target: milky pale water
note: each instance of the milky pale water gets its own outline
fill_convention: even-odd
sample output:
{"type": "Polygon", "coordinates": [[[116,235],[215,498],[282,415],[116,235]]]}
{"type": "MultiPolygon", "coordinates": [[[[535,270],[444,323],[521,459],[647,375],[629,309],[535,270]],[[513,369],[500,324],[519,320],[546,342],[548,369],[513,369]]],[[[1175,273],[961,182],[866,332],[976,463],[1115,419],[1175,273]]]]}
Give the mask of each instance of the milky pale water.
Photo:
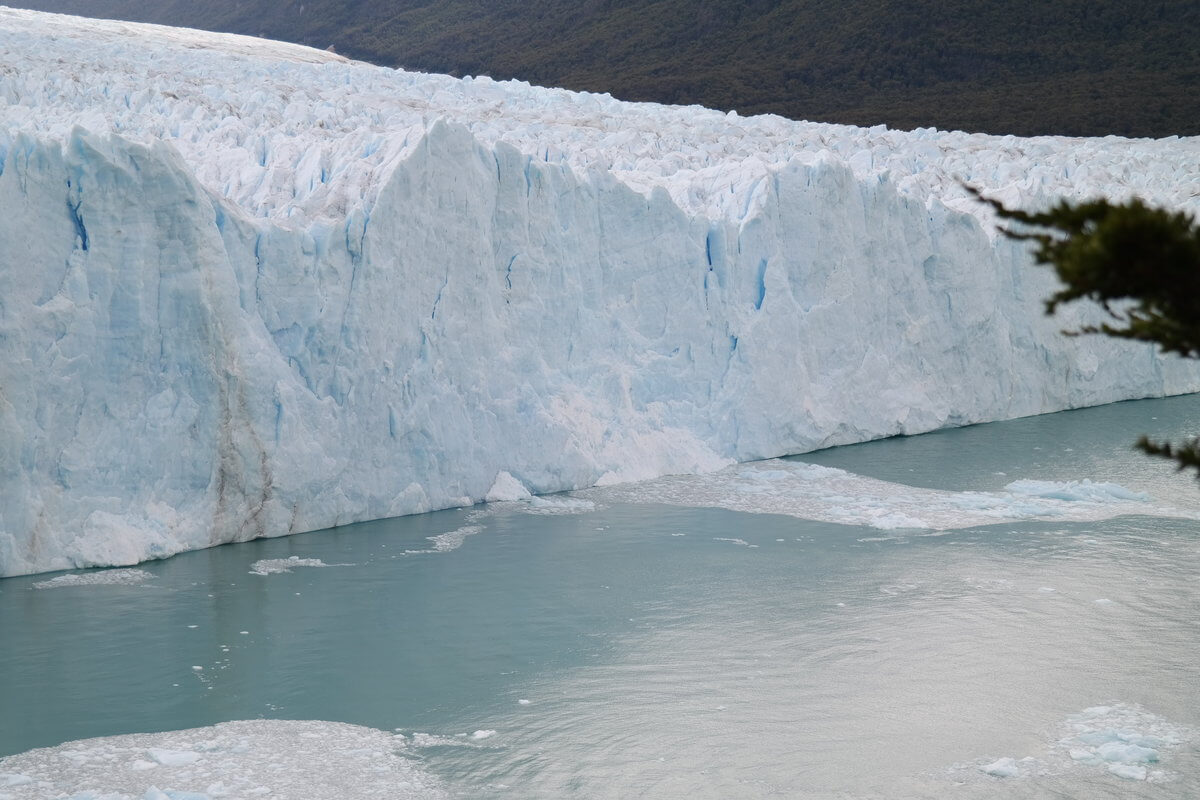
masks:
{"type": "MultiPolygon", "coordinates": [[[[1022,521],[951,531],[883,530],[713,509],[606,502],[600,490],[587,513],[539,515],[508,505],[436,513],[194,552],[139,567],[154,577],[139,584],[33,588],[48,575],[0,580],[0,756],[95,736],[189,728],[252,718],[337,720],[406,733],[405,754],[459,797],[1200,797],[1200,522],[1130,515],[1100,522],[1022,521]],[[1072,759],[1062,740],[1073,715],[1102,704],[1128,709],[1136,723],[1172,732],[1147,782],[1130,781],[1072,759]],[[250,575],[255,561],[294,556],[342,566],[250,575]],[[1003,757],[1024,759],[1020,778],[995,778],[979,769],[1003,757]],[[427,538],[478,525],[457,549],[436,552],[427,538]]],[[[1177,437],[1200,428],[1200,397],[1129,403],[828,450],[801,459],[913,487],[997,491],[1016,478],[1108,480],[1153,495],[1155,504],[1200,509],[1200,487],[1130,449],[1137,432],[1177,437]]]]}

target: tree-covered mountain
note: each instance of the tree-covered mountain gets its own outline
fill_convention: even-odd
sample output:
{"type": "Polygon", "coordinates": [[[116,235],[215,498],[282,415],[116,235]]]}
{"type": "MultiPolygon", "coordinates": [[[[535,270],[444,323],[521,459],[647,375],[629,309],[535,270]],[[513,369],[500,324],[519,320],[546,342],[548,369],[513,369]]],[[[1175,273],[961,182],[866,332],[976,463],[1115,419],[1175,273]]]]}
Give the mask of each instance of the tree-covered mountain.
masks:
{"type": "Polygon", "coordinates": [[[1114,0],[792,0],[259,0],[14,0],[17,5],[45,10],[237,32],[305,43],[377,63],[421,70],[524,79],[534,83],[610,93],[621,99],[704,105],[746,114],[773,112],[793,118],[903,128],[931,126],[991,133],[1156,136],[1200,134],[1200,5],[1193,0],[1160,0],[1133,4],[1114,0]]]}

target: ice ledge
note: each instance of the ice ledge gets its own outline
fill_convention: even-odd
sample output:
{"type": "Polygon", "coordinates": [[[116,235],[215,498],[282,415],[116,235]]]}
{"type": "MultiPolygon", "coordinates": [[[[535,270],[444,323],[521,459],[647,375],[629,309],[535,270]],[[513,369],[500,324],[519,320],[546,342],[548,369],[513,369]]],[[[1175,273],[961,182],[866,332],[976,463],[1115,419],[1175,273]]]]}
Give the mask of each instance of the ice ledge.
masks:
{"type": "Polygon", "coordinates": [[[728,463],[802,452],[821,446],[1200,388],[1195,365],[1159,359],[1149,349],[1097,338],[1065,339],[1040,310],[1052,284],[1014,245],[989,239],[975,218],[907,197],[891,181],[864,180],[838,161],[791,162],[764,188],[758,209],[744,219],[713,218],[684,209],[663,189],[644,195],[610,173],[530,160],[515,147],[482,139],[464,125],[433,125],[390,169],[369,209],[300,227],[257,217],[207,188],[177,147],[72,129],[64,139],[23,133],[6,139],[0,197],[0,574],[138,562],[200,547],[460,505],[484,499],[502,471],[534,494],[677,473],[709,472],[728,463]]]}

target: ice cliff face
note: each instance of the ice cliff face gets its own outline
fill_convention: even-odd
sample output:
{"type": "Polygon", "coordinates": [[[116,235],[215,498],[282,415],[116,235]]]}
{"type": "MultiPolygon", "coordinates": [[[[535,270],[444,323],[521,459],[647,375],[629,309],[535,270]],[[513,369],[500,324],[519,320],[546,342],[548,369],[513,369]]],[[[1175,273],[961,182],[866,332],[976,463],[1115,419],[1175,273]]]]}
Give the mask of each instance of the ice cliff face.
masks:
{"type": "Polygon", "coordinates": [[[296,46],[229,36],[0,9],[0,575],[139,561],[204,546],[470,503],[524,489],[545,492],[716,467],[845,442],[1200,388],[1197,370],[1106,339],[1064,339],[1040,311],[1051,282],[1017,247],[989,233],[987,220],[956,183],[960,177],[1014,203],[1058,195],[1130,195],[1196,210],[1200,141],[1022,139],[840,127],[617,102],[608,97],[383,70],[296,46]]]}

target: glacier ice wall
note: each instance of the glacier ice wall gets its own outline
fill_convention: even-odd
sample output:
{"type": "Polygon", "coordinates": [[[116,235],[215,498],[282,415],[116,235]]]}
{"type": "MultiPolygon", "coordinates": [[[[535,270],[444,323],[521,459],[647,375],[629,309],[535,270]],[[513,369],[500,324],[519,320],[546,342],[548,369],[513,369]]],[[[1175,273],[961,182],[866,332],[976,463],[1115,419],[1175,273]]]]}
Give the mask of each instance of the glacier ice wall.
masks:
{"type": "Polygon", "coordinates": [[[1040,307],[1053,285],[1020,248],[997,236],[955,181],[960,176],[1010,200],[1033,202],[1056,192],[1138,193],[1185,208],[1197,179],[1198,141],[1036,140],[847,128],[620,102],[601,96],[383,70],[286,44],[0,9],[0,344],[0,575],[136,562],[199,547],[473,503],[504,484],[545,492],[690,472],[841,443],[1200,388],[1200,372],[1139,345],[1059,335],[1040,307]]]}

